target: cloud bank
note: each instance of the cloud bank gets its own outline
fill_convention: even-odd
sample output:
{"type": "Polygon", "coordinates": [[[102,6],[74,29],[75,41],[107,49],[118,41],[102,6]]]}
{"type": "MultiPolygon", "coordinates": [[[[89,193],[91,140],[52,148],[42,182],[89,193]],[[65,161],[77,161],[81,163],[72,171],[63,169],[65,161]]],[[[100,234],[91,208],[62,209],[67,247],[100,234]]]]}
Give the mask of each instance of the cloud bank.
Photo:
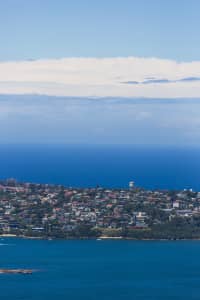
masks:
{"type": "Polygon", "coordinates": [[[200,97],[200,61],[188,62],[178,62],[171,60],[152,58],[126,57],[121,57],[117,58],[77,58],[47,59],[12,62],[0,62],[0,94],[39,94],[55,96],[90,97],[148,97],[153,98],[200,97]]]}

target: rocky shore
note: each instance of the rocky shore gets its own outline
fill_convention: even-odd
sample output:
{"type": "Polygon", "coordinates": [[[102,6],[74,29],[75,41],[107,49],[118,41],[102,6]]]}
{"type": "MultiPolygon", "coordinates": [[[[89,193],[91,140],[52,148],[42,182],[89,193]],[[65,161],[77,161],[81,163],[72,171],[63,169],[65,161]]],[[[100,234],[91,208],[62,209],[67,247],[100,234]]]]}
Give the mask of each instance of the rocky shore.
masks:
{"type": "Polygon", "coordinates": [[[29,275],[33,273],[35,271],[31,269],[0,269],[0,274],[18,274],[29,275]]]}

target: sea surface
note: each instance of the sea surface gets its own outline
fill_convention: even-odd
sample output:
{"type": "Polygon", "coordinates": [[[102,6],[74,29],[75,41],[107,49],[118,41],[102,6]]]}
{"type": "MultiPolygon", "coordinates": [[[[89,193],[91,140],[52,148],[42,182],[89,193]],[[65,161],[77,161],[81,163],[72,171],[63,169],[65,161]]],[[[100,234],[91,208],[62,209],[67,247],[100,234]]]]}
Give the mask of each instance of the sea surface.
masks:
{"type": "Polygon", "coordinates": [[[0,274],[0,300],[50,300],[57,299],[80,300],[128,300],[132,299],[139,300],[177,300],[200,299],[200,261],[199,257],[200,249],[200,241],[113,241],[79,240],[55,241],[41,240],[9,239],[0,240],[0,268],[31,268],[40,270],[32,275],[10,275],[0,274]]]}
{"type": "MultiPolygon", "coordinates": [[[[64,241],[54,240],[30,240],[10,238],[0,239],[0,268],[31,268],[40,270],[32,275],[10,275],[0,274],[0,300],[51,300],[56,299],[79,300],[131,300],[176,300],[200,299],[200,241],[145,241],[109,240],[105,241],[87,240],[68,240],[64,241]]],[[[127,187],[130,180],[134,180],[138,186],[148,188],[173,189],[192,188],[200,191],[200,152],[198,148],[185,147],[103,146],[50,146],[34,145],[24,146],[5,145],[0,147],[0,178],[14,177],[19,180],[25,181],[63,184],[67,186],[80,186],[84,187],[100,185],[107,187],[127,187]]]]}
{"type": "Polygon", "coordinates": [[[8,178],[12,177],[22,181],[29,181],[39,183],[48,183],[63,184],[67,186],[82,187],[94,187],[98,185],[105,187],[128,187],[129,180],[134,180],[137,186],[155,189],[177,189],[192,188],[200,192],[200,148],[195,147],[151,146],[105,146],[101,145],[91,146],[76,145],[72,146],[54,145],[0,145],[0,178],[8,178]]]}

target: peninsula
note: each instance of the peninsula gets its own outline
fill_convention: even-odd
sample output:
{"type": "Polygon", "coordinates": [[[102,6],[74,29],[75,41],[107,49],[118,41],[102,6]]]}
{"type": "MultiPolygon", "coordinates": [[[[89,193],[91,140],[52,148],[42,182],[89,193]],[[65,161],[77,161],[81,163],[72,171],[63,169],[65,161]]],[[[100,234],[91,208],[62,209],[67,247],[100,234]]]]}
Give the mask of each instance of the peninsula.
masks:
{"type": "Polygon", "coordinates": [[[121,238],[144,239],[200,239],[200,192],[189,190],[147,190],[136,187],[132,181],[127,189],[117,188],[104,188],[100,187],[92,188],[77,188],[67,187],[60,185],[25,183],[18,182],[14,179],[0,180],[0,235],[7,236],[14,236],[52,239],[53,238],[121,238]]]}

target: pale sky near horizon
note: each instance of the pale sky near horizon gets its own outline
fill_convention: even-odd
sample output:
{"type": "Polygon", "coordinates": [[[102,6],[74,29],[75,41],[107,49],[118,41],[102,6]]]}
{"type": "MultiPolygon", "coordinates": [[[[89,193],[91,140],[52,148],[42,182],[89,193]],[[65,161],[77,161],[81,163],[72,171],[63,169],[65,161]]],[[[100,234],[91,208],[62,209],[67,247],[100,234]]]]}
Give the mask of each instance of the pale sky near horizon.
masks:
{"type": "Polygon", "coordinates": [[[110,99],[106,98],[97,99],[77,98],[62,98],[39,96],[14,96],[2,95],[0,98],[0,144],[33,144],[37,143],[44,144],[115,144],[120,145],[127,144],[189,146],[200,145],[200,101],[196,99],[127,99],[123,98],[119,99],[115,98],[110,99]]]}
{"type": "Polygon", "coordinates": [[[126,0],[122,1],[110,0],[73,0],[33,0],[0,0],[0,96],[0,123],[0,143],[82,143],[135,144],[199,144],[200,138],[200,20],[199,16],[200,0],[139,0],[126,0]],[[78,101],[73,97],[79,97],[78,101]],[[142,98],[148,98],[143,102],[142,98]]]}

